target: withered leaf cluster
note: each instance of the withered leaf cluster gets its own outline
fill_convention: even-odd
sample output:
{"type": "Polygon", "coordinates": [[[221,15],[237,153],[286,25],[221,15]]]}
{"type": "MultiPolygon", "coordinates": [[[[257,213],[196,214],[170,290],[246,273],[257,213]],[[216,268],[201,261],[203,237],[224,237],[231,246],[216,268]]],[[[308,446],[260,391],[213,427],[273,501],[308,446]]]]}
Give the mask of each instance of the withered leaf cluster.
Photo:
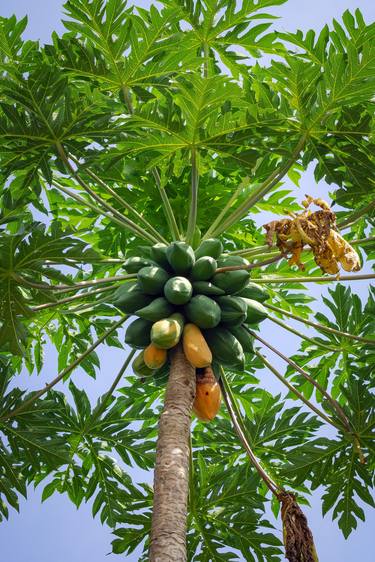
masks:
{"type": "Polygon", "coordinates": [[[273,246],[276,234],[276,245],[285,256],[292,255],[289,259],[289,265],[296,265],[303,270],[304,266],[300,258],[305,246],[309,246],[313,252],[315,261],[324,273],[339,274],[339,263],[345,271],[357,271],[361,268],[359,256],[352,246],[338,233],[336,223],[336,216],[326,201],[319,198],[315,199],[310,196],[306,195],[306,199],[302,203],[305,209],[301,214],[290,213],[291,217],[273,221],[263,226],[266,230],[266,240],[269,246],[273,246]],[[311,204],[317,205],[321,209],[313,212],[309,209],[311,204]]]}

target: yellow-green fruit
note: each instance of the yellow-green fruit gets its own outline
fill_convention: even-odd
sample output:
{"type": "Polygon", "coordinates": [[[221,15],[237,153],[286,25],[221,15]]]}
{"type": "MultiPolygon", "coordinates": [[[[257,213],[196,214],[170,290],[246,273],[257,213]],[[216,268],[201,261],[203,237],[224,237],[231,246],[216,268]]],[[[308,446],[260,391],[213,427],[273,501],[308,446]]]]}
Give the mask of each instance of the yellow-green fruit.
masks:
{"type": "Polygon", "coordinates": [[[151,329],[151,341],[158,347],[164,349],[169,349],[175,346],[179,341],[182,333],[183,325],[183,318],[181,314],[176,313],[168,318],[160,320],[154,323],[151,329]]]}
{"type": "Polygon", "coordinates": [[[212,361],[212,353],[200,329],[196,325],[189,323],[185,325],[183,333],[183,347],[184,353],[187,359],[191,364],[193,366],[197,368],[202,368],[211,365],[212,361]]]}

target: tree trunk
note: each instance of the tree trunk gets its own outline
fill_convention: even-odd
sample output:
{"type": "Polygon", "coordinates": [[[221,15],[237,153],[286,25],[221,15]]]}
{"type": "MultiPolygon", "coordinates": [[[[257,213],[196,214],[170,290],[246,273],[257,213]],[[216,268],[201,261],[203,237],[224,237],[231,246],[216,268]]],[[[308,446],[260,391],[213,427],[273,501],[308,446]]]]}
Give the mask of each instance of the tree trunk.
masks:
{"type": "Polygon", "coordinates": [[[187,561],[186,548],[186,532],[187,506],[189,482],[189,447],[191,416],[192,406],[195,394],[195,370],[186,359],[180,344],[171,353],[171,365],[164,406],[159,423],[159,432],[156,453],[156,461],[154,479],[154,502],[151,534],[150,557],[150,562],[183,562],[187,561]]]}

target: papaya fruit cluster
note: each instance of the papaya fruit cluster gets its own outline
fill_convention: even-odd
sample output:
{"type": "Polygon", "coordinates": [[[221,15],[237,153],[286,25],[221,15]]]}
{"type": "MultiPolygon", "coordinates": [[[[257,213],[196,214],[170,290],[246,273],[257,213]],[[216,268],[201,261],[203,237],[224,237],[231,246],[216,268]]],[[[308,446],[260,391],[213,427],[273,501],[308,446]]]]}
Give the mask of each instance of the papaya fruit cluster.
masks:
{"type": "Polygon", "coordinates": [[[270,296],[263,288],[251,282],[249,272],[244,269],[225,271],[219,269],[231,266],[246,266],[249,262],[240,256],[224,254],[221,242],[216,239],[204,240],[195,251],[187,244],[181,241],[174,242],[169,245],[157,244],[151,247],[149,257],[130,257],[124,262],[127,273],[137,273],[137,280],[123,283],[115,292],[114,303],[121,311],[138,317],[129,324],[126,331],[125,341],[128,345],[142,350],[133,363],[133,372],[143,377],[150,375],[161,377],[168,372],[168,351],[182,341],[185,356],[194,367],[200,369],[209,367],[215,362],[229,368],[243,370],[245,363],[245,353],[253,352],[252,339],[246,327],[260,322],[267,317],[267,312],[262,303],[270,296]]]}

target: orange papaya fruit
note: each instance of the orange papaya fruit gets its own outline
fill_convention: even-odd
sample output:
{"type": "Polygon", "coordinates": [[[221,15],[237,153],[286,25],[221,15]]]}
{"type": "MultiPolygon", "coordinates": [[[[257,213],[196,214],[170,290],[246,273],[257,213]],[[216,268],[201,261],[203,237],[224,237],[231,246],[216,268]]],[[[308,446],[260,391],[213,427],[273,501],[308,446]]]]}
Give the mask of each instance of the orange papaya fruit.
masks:
{"type": "Polygon", "coordinates": [[[199,420],[206,422],[213,420],[219,411],[221,402],[221,392],[219,384],[216,379],[211,367],[206,367],[202,375],[196,375],[196,393],[193,405],[193,411],[199,420]]]}

